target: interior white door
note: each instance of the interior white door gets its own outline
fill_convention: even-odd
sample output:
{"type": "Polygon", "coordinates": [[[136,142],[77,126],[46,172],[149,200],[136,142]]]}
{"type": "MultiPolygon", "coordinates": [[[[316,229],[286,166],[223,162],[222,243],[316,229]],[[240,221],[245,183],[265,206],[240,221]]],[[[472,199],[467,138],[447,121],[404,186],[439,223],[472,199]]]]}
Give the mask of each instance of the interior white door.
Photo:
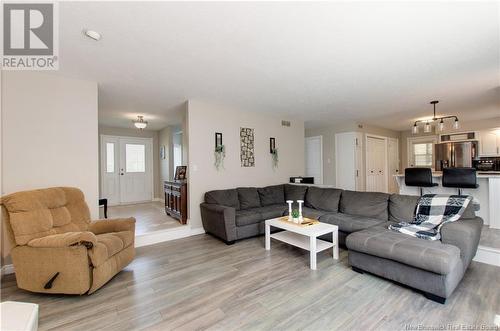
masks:
{"type": "Polygon", "coordinates": [[[148,201],[152,201],[152,166],[151,162],[152,148],[150,139],[132,138],[119,138],[120,148],[120,203],[126,203],[148,201]]]}
{"type": "Polygon", "coordinates": [[[323,184],[323,157],[322,136],[317,136],[315,137],[309,137],[305,138],[305,151],[306,161],[305,159],[306,176],[310,177],[314,177],[314,184],[323,184]]]}
{"type": "Polygon", "coordinates": [[[101,139],[101,193],[102,197],[106,197],[108,200],[108,204],[118,204],[120,201],[119,168],[120,164],[119,157],[119,139],[116,137],[108,137],[103,136],[101,139]]]}
{"type": "Polygon", "coordinates": [[[367,136],[366,141],[366,191],[377,192],[387,192],[386,168],[387,162],[387,148],[386,139],[372,136],[367,136]]]}
{"type": "Polygon", "coordinates": [[[397,183],[396,176],[399,172],[399,146],[398,139],[394,138],[388,138],[388,166],[389,170],[388,185],[388,189],[389,193],[399,193],[399,187],[397,183]]]}

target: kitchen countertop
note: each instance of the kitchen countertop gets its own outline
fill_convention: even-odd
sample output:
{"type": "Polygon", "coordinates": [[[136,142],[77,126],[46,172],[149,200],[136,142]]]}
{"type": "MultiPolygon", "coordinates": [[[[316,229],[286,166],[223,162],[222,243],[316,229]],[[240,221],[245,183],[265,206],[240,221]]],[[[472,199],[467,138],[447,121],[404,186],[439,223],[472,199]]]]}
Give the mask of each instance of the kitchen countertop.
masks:
{"type": "MultiPolygon", "coordinates": [[[[493,171],[483,172],[479,171],[478,173],[477,171],[477,177],[480,178],[481,178],[500,177],[500,171],[493,171]]],[[[442,177],[442,172],[433,172],[432,175],[434,177],[442,177]]],[[[399,177],[403,177],[406,175],[402,174],[395,175],[395,176],[399,177]]]]}

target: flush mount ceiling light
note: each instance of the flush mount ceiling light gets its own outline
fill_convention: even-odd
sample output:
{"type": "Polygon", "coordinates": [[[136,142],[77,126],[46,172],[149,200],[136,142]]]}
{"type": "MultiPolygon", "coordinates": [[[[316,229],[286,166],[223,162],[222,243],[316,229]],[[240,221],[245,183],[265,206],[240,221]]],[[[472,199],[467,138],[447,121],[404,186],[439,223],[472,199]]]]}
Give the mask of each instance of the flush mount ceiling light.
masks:
{"type": "Polygon", "coordinates": [[[83,31],[84,35],[96,41],[99,41],[101,38],[101,34],[96,31],[92,30],[84,29],[83,31]]]}
{"type": "Polygon", "coordinates": [[[454,115],[450,116],[446,116],[436,117],[436,104],[440,102],[436,100],[429,103],[433,105],[433,115],[432,119],[428,120],[418,120],[414,122],[414,126],[412,128],[412,134],[419,134],[419,124],[425,123],[424,128],[424,132],[427,133],[431,132],[432,128],[432,123],[438,122],[436,127],[437,131],[442,131],[445,129],[445,125],[444,120],[450,119],[454,119],[453,128],[455,130],[459,128],[459,121],[458,117],[454,115]]]}
{"type": "Polygon", "coordinates": [[[147,127],[148,123],[147,121],[144,121],[143,116],[139,116],[141,115],[137,116],[137,120],[133,120],[133,122],[136,128],[142,130],[147,127]]]}

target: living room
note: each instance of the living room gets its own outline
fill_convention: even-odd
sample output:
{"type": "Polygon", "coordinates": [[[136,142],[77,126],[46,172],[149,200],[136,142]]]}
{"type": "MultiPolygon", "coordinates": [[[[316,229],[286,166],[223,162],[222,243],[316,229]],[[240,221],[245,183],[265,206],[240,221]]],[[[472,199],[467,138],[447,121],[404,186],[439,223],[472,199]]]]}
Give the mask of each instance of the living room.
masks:
{"type": "Polygon", "coordinates": [[[221,2],[56,2],[46,1],[42,4],[2,3],[4,22],[1,82],[1,197],[2,213],[0,330],[143,330],[235,330],[311,329],[320,330],[500,329],[500,61],[500,6],[498,2],[221,2]]]}

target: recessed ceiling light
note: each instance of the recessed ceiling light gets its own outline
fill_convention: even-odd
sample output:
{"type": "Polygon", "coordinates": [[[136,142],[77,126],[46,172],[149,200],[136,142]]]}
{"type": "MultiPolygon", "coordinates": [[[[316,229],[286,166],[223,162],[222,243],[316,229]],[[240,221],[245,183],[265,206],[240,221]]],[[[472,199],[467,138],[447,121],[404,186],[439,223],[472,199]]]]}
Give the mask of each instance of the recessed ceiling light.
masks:
{"type": "Polygon", "coordinates": [[[101,38],[101,34],[95,31],[91,30],[86,30],[86,28],[83,32],[85,36],[86,36],[96,41],[99,41],[101,38]]]}

